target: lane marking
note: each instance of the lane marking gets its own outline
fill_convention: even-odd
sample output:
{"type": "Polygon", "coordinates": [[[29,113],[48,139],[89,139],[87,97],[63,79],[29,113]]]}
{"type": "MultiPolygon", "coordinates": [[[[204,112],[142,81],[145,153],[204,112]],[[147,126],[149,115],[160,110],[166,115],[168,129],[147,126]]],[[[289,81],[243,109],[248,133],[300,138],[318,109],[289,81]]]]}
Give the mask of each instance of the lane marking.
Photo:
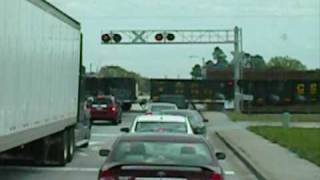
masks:
{"type": "Polygon", "coordinates": [[[91,135],[91,136],[98,137],[116,137],[120,135],[121,134],[108,134],[98,133],[94,133],[92,134],[91,135]]]}
{"type": "Polygon", "coordinates": [[[0,167],[0,170],[14,170],[31,171],[43,171],[60,172],[98,172],[99,170],[99,168],[92,168],[74,167],[27,167],[13,166],[10,166],[6,167],[0,167]]]}
{"type": "Polygon", "coordinates": [[[81,152],[76,152],[76,154],[78,154],[80,156],[84,157],[88,157],[89,155],[87,153],[81,152]]]}
{"type": "Polygon", "coordinates": [[[224,171],[225,175],[235,175],[235,172],[233,171],[224,171]]]}
{"type": "Polygon", "coordinates": [[[102,141],[90,141],[89,144],[89,146],[102,145],[106,144],[106,142],[102,141]]]}

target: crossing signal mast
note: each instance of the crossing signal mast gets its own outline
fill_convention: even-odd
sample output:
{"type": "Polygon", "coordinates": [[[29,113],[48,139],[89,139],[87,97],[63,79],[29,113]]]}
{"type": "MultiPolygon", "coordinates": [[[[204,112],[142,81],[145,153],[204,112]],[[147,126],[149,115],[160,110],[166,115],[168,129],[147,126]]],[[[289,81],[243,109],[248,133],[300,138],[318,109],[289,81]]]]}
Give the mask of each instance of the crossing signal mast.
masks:
{"type": "Polygon", "coordinates": [[[240,91],[240,88],[237,82],[241,79],[241,74],[242,44],[242,29],[235,27],[234,29],[220,30],[119,30],[103,31],[101,35],[101,44],[104,45],[164,45],[193,44],[232,44],[234,47],[234,51],[233,53],[235,62],[234,75],[234,91],[235,97],[234,102],[236,111],[240,112],[240,103],[242,95],[240,91]]]}

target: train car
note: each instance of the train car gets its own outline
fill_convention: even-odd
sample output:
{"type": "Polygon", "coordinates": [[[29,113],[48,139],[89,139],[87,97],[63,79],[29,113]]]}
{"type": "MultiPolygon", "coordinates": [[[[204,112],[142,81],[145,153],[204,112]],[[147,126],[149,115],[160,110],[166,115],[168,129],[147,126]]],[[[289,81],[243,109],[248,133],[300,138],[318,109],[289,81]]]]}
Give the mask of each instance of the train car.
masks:
{"type": "Polygon", "coordinates": [[[160,99],[160,95],[183,95],[187,100],[195,102],[213,101],[218,100],[233,99],[233,95],[234,95],[233,91],[234,87],[233,81],[202,80],[178,79],[151,79],[151,100],[156,101],[160,99]]]}
{"type": "Polygon", "coordinates": [[[130,110],[130,109],[133,103],[137,102],[138,90],[138,86],[137,81],[133,78],[120,78],[122,77],[114,78],[104,78],[92,77],[88,76],[86,77],[85,78],[85,94],[88,96],[96,96],[99,94],[112,95],[116,97],[117,97],[117,99],[121,101],[122,107],[125,111],[130,110]]]}

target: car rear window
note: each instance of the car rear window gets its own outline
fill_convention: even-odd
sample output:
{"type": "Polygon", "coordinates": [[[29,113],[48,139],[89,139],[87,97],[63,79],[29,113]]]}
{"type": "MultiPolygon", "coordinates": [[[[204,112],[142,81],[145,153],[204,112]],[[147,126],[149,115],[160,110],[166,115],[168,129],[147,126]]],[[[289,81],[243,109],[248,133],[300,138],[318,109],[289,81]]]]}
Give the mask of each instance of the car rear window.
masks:
{"type": "Polygon", "coordinates": [[[151,107],[151,111],[154,112],[159,112],[165,110],[174,110],[177,108],[174,106],[164,106],[158,105],[154,105],[152,106],[151,107]]]}
{"type": "Polygon", "coordinates": [[[174,115],[183,116],[188,118],[192,126],[199,125],[203,123],[202,121],[202,117],[201,116],[198,112],[194,111],[187,112],[183,111],[164,111],[161,113],[169,115],[174,115]]]}
{"type": "Polygon", "coordinates": [[[137,122],[135,129],[135,132],[161,132],[178,133],[187,133],[187,128],[186,123],[182,122],[137,122]]]}
{"type": "Polygon", "coordinates": [[[95,98],[92,104],[97,105],[108,105],[112,104],[112,100],[109,98],[95,98]]]}
{"type": "Polygon", "coordinates": [[[208,147],[202,143],[196,143],[162,142],[142,142],[135,141],[133,142],[120,142],[115,149],[115,153],[112,157],[113,161],[127,163],[165,164],[188,165],[201,165],[212,164],[213,160],[208,147]]]}

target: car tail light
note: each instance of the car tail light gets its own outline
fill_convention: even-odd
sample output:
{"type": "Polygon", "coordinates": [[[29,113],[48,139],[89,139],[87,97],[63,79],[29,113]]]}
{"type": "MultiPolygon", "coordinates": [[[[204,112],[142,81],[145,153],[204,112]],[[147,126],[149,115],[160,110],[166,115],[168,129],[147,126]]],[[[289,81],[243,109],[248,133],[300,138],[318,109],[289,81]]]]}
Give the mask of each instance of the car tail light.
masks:
{"type": "Polygon", "coordinates": [[[115,178],[111,172],[109,171],[105,171],[101,172],[99,176],[99,180],[115,180],[115,178]]]}
{"type": "Polygon", "coordinates": [[[116,108],[115,107],[111,107],[111,111],[115,112],[116,110],[116,108]]]}
{"type": "Polygon", "coordinates": [[[210,180],[224,180],[223,176],[222,175],[217,173],[213,173],[210,177],[210,180]]]}

